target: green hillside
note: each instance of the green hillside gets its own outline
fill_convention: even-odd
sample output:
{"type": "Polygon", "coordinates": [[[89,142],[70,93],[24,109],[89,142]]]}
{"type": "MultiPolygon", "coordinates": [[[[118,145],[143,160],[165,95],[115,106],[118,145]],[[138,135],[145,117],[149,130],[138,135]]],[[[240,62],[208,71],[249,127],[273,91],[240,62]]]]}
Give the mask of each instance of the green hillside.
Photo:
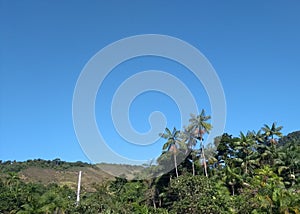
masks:
{"type": "Polygon", "coordinates": [[[24,162],[8,161],[4,162],[0,161],[0,177],[5,177],[6,174],[11,173],[16,173],[20,179],[26,183],[39,183],[45,185],[53,183],[57,184],[61,186],[66,185],[73,189],[77,188],[78,177],[79,171],[82,171],[82,187],[88,191],[93,191],[95,190],[93,186],[96,184],[101,184],[109,180],[114,180],[114,175],[120,176],[127,175],[126,179],[132,179],[134,176],[134,174],[139,172],[144,168],[141,166],[135,166],[123,164],[113,164],[103,163],[94,165],[77,161],[79,162],[66,162],[59,159],[49,160],[36,159],[34,160],[28,160],[24,162]]]}

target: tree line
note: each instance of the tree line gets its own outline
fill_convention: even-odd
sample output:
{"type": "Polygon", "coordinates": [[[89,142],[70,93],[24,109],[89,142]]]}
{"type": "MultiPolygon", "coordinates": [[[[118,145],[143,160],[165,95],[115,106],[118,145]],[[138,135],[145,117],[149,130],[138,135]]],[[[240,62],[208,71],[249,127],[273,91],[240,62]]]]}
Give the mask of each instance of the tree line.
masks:
{"type": "Polygon", "coordinates": [[[159,135],[166,140],[162,148],[162,153],[155,164],[149,165],[136,175],[136,179],[128,180],[124,177],[118,177],[113,180],[98,184],[94,184],[94,192],[83,191],[79,205],[75,205],[76,195],[75,190],[68,187],[55,184],[43,185],[35,183],[24,183],[15,172],[7,172],[5,177],[0,179],[0,213],[151,213],[260,213],[300,213],[300,132],[294,132],[286,137],[282,137],[282,126],[278,126],[274,123],[270,125],[265,125],[258,131],[241,132],[239,136],[234,136],[227,133],[215,138],[213,143],[204,146],[204,138],[212,128],[209,122],[210,118],[203,109],[199,115],[191,115],[190,123],[181,130],[166,128],[164,133],[159,135]]]}

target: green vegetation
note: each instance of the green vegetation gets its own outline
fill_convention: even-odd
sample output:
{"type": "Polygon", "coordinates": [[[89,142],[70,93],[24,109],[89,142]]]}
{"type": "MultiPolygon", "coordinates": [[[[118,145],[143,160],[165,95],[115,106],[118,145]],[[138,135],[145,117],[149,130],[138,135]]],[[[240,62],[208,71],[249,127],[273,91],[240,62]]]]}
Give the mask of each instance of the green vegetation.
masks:
{"type": "Polygon", "coordinates": [[[226,133],[216,138],[214,143],[204,147],[203,139],[212,127],[208,122],[209,118],[203,110],[199,116],[192,115],[190,123],[183,131],[166,129],[160,136],[167,140],[162,149],[162,155],[157,159],[157,164],[146,167],[125,166],[126,170],[135,170],[135,178],[130,180],[121,176],[114,178],[108,176],[98,182],[82,183],[82,190],[80,203],[76,207],[76,185],[68,185],[64,182],[48,183],[23,179],[24,171],[35,167],[64,173],[73,171],[72,182],[76,183],[76,172],[83,169],[88,175],[88,169],[99,175],[100,169],[93,165],[80,162],[74,163],[64,162],[58,159],[51,161],[35,160],[24,162],[0,162],[0,213],[146,213],[239,213],[243,214],[252,213],[300,213],[300,132],[294,132],[286,136],[282,136],[281,131],[282,127],[274,123],[270,126],[265,125],[258,132],[252,131],[235,136],[226,133]],[[172,170],[160,176],[161,169],[169,169],[170,165],[172,170]]]}

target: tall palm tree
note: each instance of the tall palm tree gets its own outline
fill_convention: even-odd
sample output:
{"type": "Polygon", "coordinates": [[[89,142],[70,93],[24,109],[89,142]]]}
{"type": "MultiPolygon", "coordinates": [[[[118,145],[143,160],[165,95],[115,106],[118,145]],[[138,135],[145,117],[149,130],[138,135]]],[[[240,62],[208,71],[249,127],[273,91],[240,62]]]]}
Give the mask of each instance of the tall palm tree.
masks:
{"type": "Polygon", "coordinates": [[[182,142],[185,142],[187,148],[186,153],[189,153],[191,159],[189,159],[192,164],[192,169],[193,177],[195,174],[195,162],[197,157],[196,152],[194,149],[197,143],[197,140],[191,128],[192,127],[185,127],[183,133],[182,131],[180,137],[182,140],[182,142]]]}
{"type": "Polygon", "coordinates": [[[191,128],[194,132],[194,134],[196,137],[200,142],[200,149],[204,168],[205,176],[208,177],[207,171],[207,167],[204,149],[203,141],[203,137],[205,133],[210,133],[208,132],[212,129],[212,125],[209,123],[205,121],[209,121],[207,120],[211,119],[211,116],[206,116],[203,108],[200,114],[201,115],[197,115],[191,114],[190,123],[191,128]]]}
{"type": "Polygon", "coordinates": [[[244,174],[248,174],[249,168],[255,169],[255,165],[258,165],[257,160],[257,158],[258,154],[257,154],[255,146],[256,146],[253,136],[254,135],[250,132],[249,132],[245,135],[244,133],[240,132],[240,136],[238,140],[234,143],[235,145],[234,149],[236,150],[237,154],[237,158],[242,160],[241,162],[241,166],[244,170],[244,174]]]}
{"type": "Polygon", "coordinates": [[[165,128],[165,132],[164,133],[160,133],[160,136],[165,139],[167,139],[167,141],[163,146],[163,150],[166,150],[172,153],[173,155],[174,161],[174,165],[176,173],[176,177],[178,177],[177,159],[176,157],[177,155],[178,149],[178,145],[180,142],[179,137],[181,132],[174,127],[172,132],[167,128],[165,128]]]}
{"type": "Polygon", "coordinates": [[[184,127],[184,131],[182,131],[180,137],[182,140],[182,141],[186,142],[187,150],[187,152],[191,151],[196,145],[197,143],[197,139],[193,132],[192,127],[190,126],[188,127],[184,127]]]}
{"type": "Polygon", "coordinates": [[[274,136],[281,137],[282,137],[282,133],[280,132],[283,127],[282,126],[276,127],[276,123],[273,123],[271,127],[269,127],[269,126],[265,124],[263,128],[262,126],[262,130],[264,131],[264,134],[266,141],[270,142],[272,144],[276,144],[277,142],[275,138],[274,140],[274,136]],[[272,139],[269,139],[270,138],[272,139]]]}
{"type": "Polygon", "coordinates": [[[265,140],[264,144],[260,145],[261,155],[262,160],[271,165],[272,166],[274,165],[274,161],[277,157],[277,145],[276,147],[277,141],[275,137],[274,139],[275,136],[280,137],[282,137],[282,133],[280,132],[283,127],[282,126],[276,127],[276,123],[273,123],[271,127],[265,124],[263,128],[262,126],[263,135],[265,140]]]}

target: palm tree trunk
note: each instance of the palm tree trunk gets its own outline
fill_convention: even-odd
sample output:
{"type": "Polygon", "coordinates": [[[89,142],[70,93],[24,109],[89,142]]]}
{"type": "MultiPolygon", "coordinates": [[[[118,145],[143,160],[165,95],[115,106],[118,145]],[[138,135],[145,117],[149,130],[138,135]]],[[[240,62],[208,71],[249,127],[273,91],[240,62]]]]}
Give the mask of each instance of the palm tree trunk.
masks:
{"type": "MultiPolygon", "coordinates": [[[[156,208],[156,203],[155,199],[156,193],[157,192],[155,186],[153,187],[149,186],[148,188],[151,188],[150,192],[151,196],[154,209],[156,210],[157,206],[156,208]]],[[[152,182],[150,183],[153,183],[153,179],[152,182]]]]}
{"type": "Polygon", "coordinates": [[[199,130],[200,134],[199,132],[199,137],[198,139],[200,140],[201,146],[200,144],[202,152],[201,153],[203,161],[204,171],[206,177],[208,177],[207,170],[206,160],[205,155],[203,143],[203,139],[202,130],[200,127],[199,130]]]}
{"type": "Polygon", "coordinates": [[[208,177],[207,168],[206,160],[205,155],[203,150],[203,162],[204,166],[205,176],[208,177]]]}
{"type": "Polygon", "coordinates": [[[176,154],[174,154],[174,163],[176,174],[177,179],[178,177],[178,172],[177,165],[176,154]]]}
{"type": "Polygon", "coordinates": [[[153,206],[156,211],[156,205],[154,196],[153,195],[152,200],[153,206]]]}
{"type": "Polygon", "coordinates": [[[202,145],[202,152],[203,164],[204,168],[205,176],[208,177],[207,171],[207,167],[205,155],[203,144],[202,145]]]}

